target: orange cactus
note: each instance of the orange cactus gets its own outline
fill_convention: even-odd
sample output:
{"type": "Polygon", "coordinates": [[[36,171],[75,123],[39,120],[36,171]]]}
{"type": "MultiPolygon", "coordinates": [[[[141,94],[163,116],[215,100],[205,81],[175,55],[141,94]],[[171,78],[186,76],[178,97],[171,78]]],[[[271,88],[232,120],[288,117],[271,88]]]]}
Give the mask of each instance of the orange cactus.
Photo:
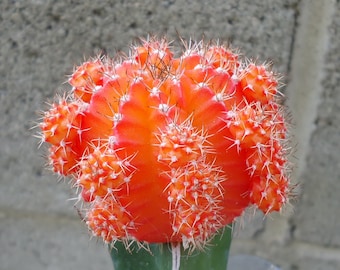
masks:
{"type": "Polygon", "coordinates": [[[160,242],[181,242],[186,249],[203,246],[214,233],[240,216],[248,206],[255,205],[264,212],[280,211],[287,202],[290,193],[286,144],[287,129],[282,108],[278,101],[278,82],[276,76],[265,66],[252,63],[244,64],[235,53],[223,46],[198,43],[188,49],[180,57],[175,57],[166,40],[151,39],[132,49],[131,56],[117,63],[107,58],[98,58],[89,60],[76,69],[69,82],[73,87],[70,99],[63,99],[46,112],[40,125],[43,140],[50,144],[50,159],[55,172],[73,177],[73,186],[81,191],[79,197],[83,202],[86,221],[94,235],[102,237],[106,243],[134,240],[151,243],[160,242]]]}

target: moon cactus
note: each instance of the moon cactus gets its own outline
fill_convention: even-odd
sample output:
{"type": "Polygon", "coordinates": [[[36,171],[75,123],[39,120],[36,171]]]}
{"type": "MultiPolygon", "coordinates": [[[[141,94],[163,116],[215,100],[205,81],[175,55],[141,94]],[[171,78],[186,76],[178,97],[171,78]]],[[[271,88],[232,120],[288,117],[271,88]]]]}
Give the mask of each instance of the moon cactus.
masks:
{"type": "Polygon", "coordinates": [[[242,61],[236,53],[222,45],[199,42],[186,46],[182,55],[175,55],[169,43],[164,39],[150,38],[131,48],[130,54],[118,60],[100,56],[89,60],[76,68],[68,81],[73,88],[66,96],[61,98],[46,111],[40,124],[42,141],[49,144],[49,161],[55,173],[72,178],[71,184],[78,192],[85,220],[91,232],[111,245],[120,240],[128,246],[131,241],[146,243],[181,243],[184,249],[203,248],[216,232],[232,222],[249,206],[254,205],[266,214],[273,211],[280,211],[288,201],[290,192],[288,173],[287,126],[280,100],[278,77],[265,65],[258,65],[249,61],[242,61]]]}

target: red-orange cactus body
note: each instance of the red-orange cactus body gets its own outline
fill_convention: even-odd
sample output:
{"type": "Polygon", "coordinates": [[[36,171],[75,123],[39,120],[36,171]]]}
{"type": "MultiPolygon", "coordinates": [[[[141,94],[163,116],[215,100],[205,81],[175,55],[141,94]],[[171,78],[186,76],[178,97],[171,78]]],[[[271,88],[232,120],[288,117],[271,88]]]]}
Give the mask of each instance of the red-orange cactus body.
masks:
{"type": "Polygon", "coordinates": [[[56,171],[64,175],[72,174],[75,179],[74,185],[81,190],[81,199],[87,203],[86,215],[87,223],[94,234],[101,237],[107,242],[135,240],[149,242],[182,242],[185,247],[201,246],[217,231],[241,215],[247,206],[254,204],[264,212],[279,211],[288,199],[287,154],[285,149],[286,127],[281,107],[277,102],[277,82],[273,73],[269,72],[265,66],[243,65],[235,54],[223,46],[205,46],[201,43],[195,45],[178,58],[174,57],[166,41],[150,40],[133,49],[131,57],[119,63],[106,59],[94,59],[77,68],[69,81],[73,88],[74,99],[70,102],[65,100],[46,113],[41,127],[45,141],[51,144],[50,160],[56,171]]]}

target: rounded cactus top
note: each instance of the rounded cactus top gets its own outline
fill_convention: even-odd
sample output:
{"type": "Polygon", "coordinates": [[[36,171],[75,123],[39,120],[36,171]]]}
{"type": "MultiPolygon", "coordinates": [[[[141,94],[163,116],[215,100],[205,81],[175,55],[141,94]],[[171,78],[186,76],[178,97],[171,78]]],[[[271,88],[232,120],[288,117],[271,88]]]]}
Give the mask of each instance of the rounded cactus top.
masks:
{"type": "Polygon", "coordinates": [[[68,80],[73,90],[45,112],[40,126],[43,140],[49,144],[49,161],[55,172],[72,178],[72,186],[78,191],[87,224],[94,235],[101,237],[109,244],[116,241],[165,242],[181,242],[185,248],[202,247],[214,233],[241,215],[248,206],[255,205],[265,213],[279,211],[288,202],[290,191],[288,175],[287,126],[282,107],[279,102],[278,79],[268,66],[242,60],[228,47],[216,44],[192,43],[177,57],[166,39],[150,38],[131,48],[130,55],[116,61],[107,57],[96,57],[85,62],[76,68],[68,80]]]}

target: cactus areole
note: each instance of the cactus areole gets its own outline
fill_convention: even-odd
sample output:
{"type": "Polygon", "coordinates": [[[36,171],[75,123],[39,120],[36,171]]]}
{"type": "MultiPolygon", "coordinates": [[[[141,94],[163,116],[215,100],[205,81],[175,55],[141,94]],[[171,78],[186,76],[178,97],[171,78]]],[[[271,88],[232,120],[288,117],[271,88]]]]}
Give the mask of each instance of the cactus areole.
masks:
{"type": "Polygon", "coordinates": [[[76,68],[68,80],[72,90],[53,104],[44,114],[40,125],[42,141],[49,143],[49,161],[55,173],[72,178],[71,185],[77,191],[84,218],[91,232],[111,244],[119,240],[128,245],[132,241],[143,243],[180,243],[185,250],[204,246],[217,231],[229,224],[249,206],[254,205],[265,213],[279,211],[288,201],[290,191],[288,175],[287,146],[287,128],[282,107],[279,102],[278,82],[277,77],[266,65],[258,65],[250,61],[241,61],[238,55],[223,45],[199,42],[186,45],[182,54],[176,56],[166,39],[149,38],[132,47],[129,55],[116,60],[105,57],[96,57],[85,62],[76,68]]]}

